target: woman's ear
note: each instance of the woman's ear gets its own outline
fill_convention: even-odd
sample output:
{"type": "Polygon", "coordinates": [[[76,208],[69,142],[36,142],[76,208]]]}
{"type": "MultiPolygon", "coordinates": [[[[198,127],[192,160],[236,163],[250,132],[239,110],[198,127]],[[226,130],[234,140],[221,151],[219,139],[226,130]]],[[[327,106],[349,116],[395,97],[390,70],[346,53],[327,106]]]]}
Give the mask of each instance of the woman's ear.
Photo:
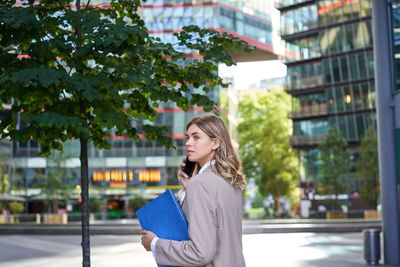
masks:
{"type": "Polygon", "coordinates": [[[213,145],[212,149],[215,150],[220,146],[220,140],[217,138],[213,138],[213,145]]]}

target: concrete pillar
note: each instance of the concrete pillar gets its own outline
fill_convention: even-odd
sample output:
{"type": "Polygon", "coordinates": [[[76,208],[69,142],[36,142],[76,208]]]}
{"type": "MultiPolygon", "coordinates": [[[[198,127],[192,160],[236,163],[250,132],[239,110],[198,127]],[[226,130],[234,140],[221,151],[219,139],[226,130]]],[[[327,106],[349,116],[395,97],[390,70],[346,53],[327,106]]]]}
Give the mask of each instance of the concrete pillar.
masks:
{"type": "Polygon", "coordinates": [[[374,46],[376,101],[377,113],[378,143],[381,194],[382,204],[382,217],[384,253],[385,264],[395,265],[400,264],[400,254],[399,211],[396,170],[395,136],[394,125],[394,109],[392,69],[392,57],[388,10],[388,2],[380,0],[373,0],[372,17],[373,41],[374,46]]]}

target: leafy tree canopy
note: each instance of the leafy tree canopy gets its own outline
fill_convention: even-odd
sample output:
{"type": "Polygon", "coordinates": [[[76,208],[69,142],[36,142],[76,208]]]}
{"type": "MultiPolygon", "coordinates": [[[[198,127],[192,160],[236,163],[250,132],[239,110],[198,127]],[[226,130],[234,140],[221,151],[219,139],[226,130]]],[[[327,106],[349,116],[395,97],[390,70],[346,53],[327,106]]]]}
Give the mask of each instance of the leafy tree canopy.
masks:
{"type": "Polygon", "coordinates": [[[333,209],[337,210],[341,207],[338,198],[338,194],[343,194],[348,192],[348,186],[346,178],[350,168],[350,157],[347,151],[347,142],[336,127],[330,127],[325,140],[320,146],[321,152],[321,173],[319,180],[318,188],[321,193],[334,195],[334,199],[329,204],[331,204],[333,209]]]}
{"type": "Polygon", "coordinates": [[[361,140],[360,151],[360,160],[356,164],[356,171],[361,182],[360,192],[360,196],[363,201],[373,206],[376,208],[378,203],[379,197],[380,188],[379,183],[379,171],[378,152],[377,135],[374,127],[369,127],[361,140]]]}
{"type": "Polygon", "coordinates": [[[255,178],[260,191],[264,196],[271,194],[275,200],[275,209],[279,211],[279,200],[280,196],[288,196],[296,186],[298,181],[297,156],[295,152],[290,145],[290,133],[291,125],[287,116],[290,106],[290,96],[281,88],[277,88],[267,91],[253,92],[242,97],[239,103],[240,122],[238,127],[239,135],[240,153],[243,164],[243,171],[247,178],[255,178]]]}
{"type": "Polygon", "coordinates": [[[175,34],[176,44],[165,44],[158,39],[150,36],[137,12],[142,1],[136,0],[110,1],[110,8],[102,8],[90,5],[90,1],[77,1],[73,4],[65,0],[47,0],[19,2],[7,0],[0,4],[0,96],[2,103],[12,103],[11,110],[0,124],[0,129],[3,137],[9,136],[13,140],[26,141],[32,138],[39,140],[43,154],[49,154],[51,149],[61,149],[62,143],[69,139],[76,139],[83,137],[101,148],[108,148],[109,144],[103,137],[112,135],[127,136],[138,139],[138,131],[143,131],[149,140],[172,146],[171,140],[163,135],[166,129],[154,126],[150,123],[141,125],[135,124],[135,119],[142,118],[146,121],[153,121],[156,114],[155,108],[162,102],[172,101],[185,111],[191,105],[203,106],[207,110],[212,109],[213,104],[204,93],[194,93],[192,88],[199,88],[206,92],[218,86],[226,86],[217,75],[218,63],[233,64],[228,52],[246,47],[245,42],[232,36],[192,26],[185,27],[181,32],[175,34]],[[203,58],[184,63],[186,56],[184,50],[200,54],[203,58]],[[27,127],[17,128],[17,115],[20,111],[27,127]]]}

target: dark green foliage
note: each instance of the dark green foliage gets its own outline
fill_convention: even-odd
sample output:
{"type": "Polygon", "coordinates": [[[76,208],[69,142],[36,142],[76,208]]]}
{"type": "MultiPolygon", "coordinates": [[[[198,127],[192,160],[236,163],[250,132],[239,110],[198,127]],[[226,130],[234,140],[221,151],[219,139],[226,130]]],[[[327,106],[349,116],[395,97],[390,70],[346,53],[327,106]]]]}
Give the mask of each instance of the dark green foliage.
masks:
{"type": "Polygon", "coordinates": [[[140,195],[135,195],[134,198],[130,199],[129,201],[129,205],[135,212],[139,209],[145,205],[150,201],[144,198],[140,195]]]}
{"type": "Polygon", "coordinates": [[[97,213],[101,211],[101,205],[103,202],[100,198],[91,196],[89,199],[89,208],[91,213],[97,213]]]}
{"type": "Polygon", "coordinates": [[[321,152],[321,174],[318,181],[317,190],[319,194],[334,195],[334,199],[333,199],[327,203],[334,210],[340,210],[340,202],[337,195],[348,193],[348,185],[346,182],[346,176],[350,169],[350,157],[346,150],[347,148],[347,143],[345,139],[335,127],[331,127],[329,130],[325,140],[320,146],[321,152]]]}
{"type": "MultiPolygon", "coordinates": [[[[201,105],[207,110],[213,109],[213,102],[203,95],[191,92],[191,88],[202,88],[207,91],[219,86],[226,86],[217,75],[218,63],[233,64],[232,59],[226,52],[246,47],[244,42],[231,36],[213,31],[203,30],[195,26],[184,27],[184,31],[176,34],[179,43],[174,45],[162,43],[149,36],[142,20],[135,12],[142,1],[111,1],[112,9],[85,8],[86,1],[82,1],[82,7],[78,10],[68,6],[68,1],[42,1],[37,5],[12,6],[16,1],[3,1],[0,7],[0,93],[2,102],[9,102],[13,99],[12,109],[7,118],[0,123],[0,128],[3,137],[9,136],[14,140],[26,141],[32,138],[39,140],[44,154],[48,154],[51,149],[60,149],[63,142],[69,139],[83,137],[101,148],[108,148],[110,144],[103,138],[110,135],[111,129],[116,128],[116,135],[124,135],[138,139],[136,128],[132,126],[132,120],[140,117],[152,121],[157,112],[153,109],[161,102],[172,101],[185,110],[191,105],[201,105]],[[202,60],[197,60],[184,65],[178,63],[185,59],[185,54],[176,50],[177,46],[190,48],[204,56],[202,60]],[[23,129],[16,129],[16,114],[22,110],[23,120],[29,125],[23,129]],[[80,110],[80,104],[84,109],[80,110]]],[[[141,127],[148,139],[172,147],[171,139],[163,136],[165,129],[156,130],[153,126],[141,127]]]]}
{"type": "Polygon", "coordinates": [[[356,164],[356,171],[361,182],[360,192],[360,196],[363,201],[371,205],[376,208],[378,203],[380,190],[379,181],[379,171],[377,135],[374,127],[370,127],[364,134],[363,138],[361,139],[360,152],[360,160],[356,164]]]}

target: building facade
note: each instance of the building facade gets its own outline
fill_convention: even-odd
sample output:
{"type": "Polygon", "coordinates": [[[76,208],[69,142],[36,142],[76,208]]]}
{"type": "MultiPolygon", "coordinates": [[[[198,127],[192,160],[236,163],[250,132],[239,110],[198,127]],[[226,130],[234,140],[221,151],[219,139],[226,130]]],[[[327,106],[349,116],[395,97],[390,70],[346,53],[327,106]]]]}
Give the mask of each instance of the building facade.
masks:
{"type": "MultiPolygon", "coordinates": [[[[368,127],[376,127],[373,46],[371,23],[371,0],[282,0],[279,9],[281,13],[281,36],[286,42],[285,53],[287,72],[286,89],[292,96],[292,110],[290,116],[293,122],[293,134],[291,138],[291,143],[293,147],[297,148],[300,162],[300,185],[306,193],[312,191],[319,174],[319,159],[320,151],[318,147],[323,140],[328,131],[329,127],[336,127],[346,139],[349,144],[348,148],[353,160],[357,161],[359,156],[358,149],[363,134],[368,127]]],[[[349,179],[354,183],[354,174],[349,173],[349,179]]],[[[305,200],[308,194],[303,194],[305,200]]]]}
{"type": "MultiPolygon", "coordinates": [[[[126,210],[128,198],[136,194],[147,195],[156,194],[168,188],[174,189],[179,188],[179,182],[177,178],[178,167],[185,154],[185,125],[194,116],[203,113],[202,107],[190,107],[188,112],[184,112],[172,103],[162,103],[157,110],[155,125],[168,127],[168,135],[172,137],[174,146],[178,149],[168,149],[154,142],[147,141],[144,137],[138,142],[123,136],[117,136],[113,135],[108,138],[111,146],[110,150],[101,150],[89,144],[89,162],[90,194],[103,199],[105,204],[114,209],[126,210]]],[[[272,39],[272,26],[268,11],[273,8],[272,1],[194,0],[148,0],[139,10],[151,35],[159,38],[164,42],[175,43],[173,33],[181,30],[183,26],[194,24],[201,27],[229,33],[246,41],[257,49],[251,54],[239,53],[234,56],[235,61],[244,61],[272,59],[276,59],[272,39]]],[[[40,145],[35,139],[25,143],[16,142],[11,144],[3,139],[5,153],[11,154],[8,171],[9,175],[8,193],[28,198],[27,212],[41,212],[41,207],[35,204],[40,197],[38,173],[45,175],[54,168],[50,159],[38,156],[40,145]]],[[[78,141],[73,140],[65,143],[64,152],[68,157],[64,164],[75,178],[73,184],[77,186],[75,197],[72,202],[76,204],[79,197],[80,172],[79,168],[80,164],[79,157],[80,150],[78,141]]],[[[207,95],[217,103],[219,102],[219,90],[214,90],[207,95]]],[[[184,51],[187,55],[187,60],[197,60],[201,57],[189,51],[184,51]]],[[[90,3],[107,7],[107,1],[96,0],[90,3]]]]}

